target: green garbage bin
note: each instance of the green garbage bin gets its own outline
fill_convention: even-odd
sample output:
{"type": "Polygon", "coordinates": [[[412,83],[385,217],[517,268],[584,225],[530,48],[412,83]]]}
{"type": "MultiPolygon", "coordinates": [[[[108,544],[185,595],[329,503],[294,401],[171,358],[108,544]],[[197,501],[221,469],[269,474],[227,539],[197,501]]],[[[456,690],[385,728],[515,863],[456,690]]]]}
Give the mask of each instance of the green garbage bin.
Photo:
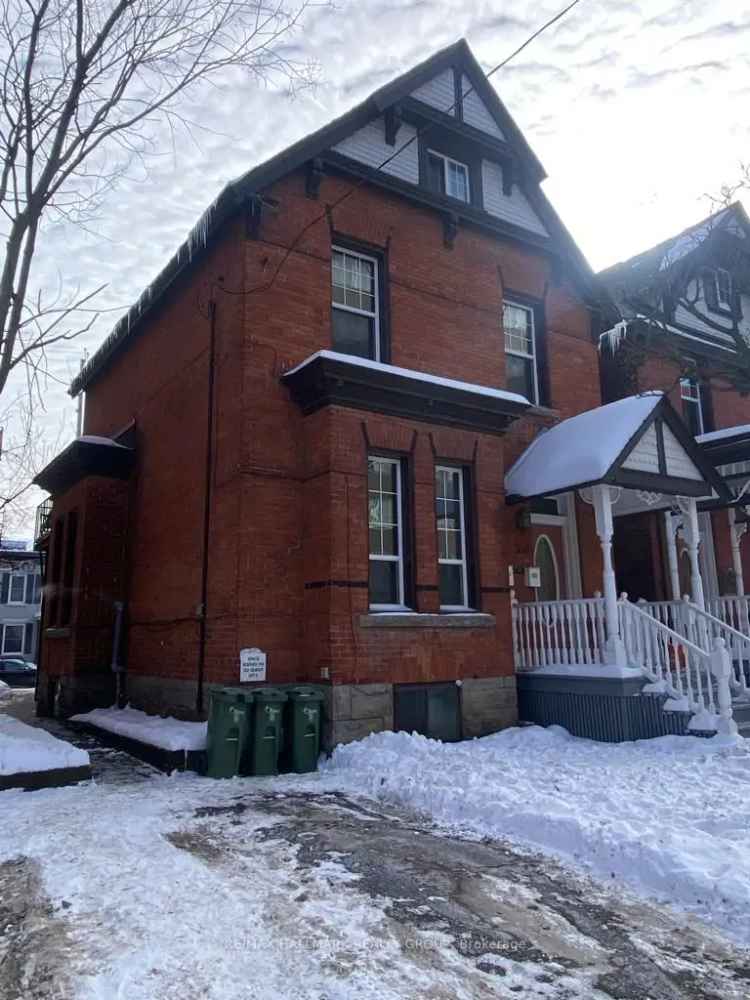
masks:
{"type": "Polygon", "coordinates": [[[312,772],[316,770],[320,749],[320,742],[322,707],[324,696],[320,689],[301,686],[288,689],[287,723],[285,729],[285,753],[284,757],[285,769],[298,773],[312,772]]]}
{"type": "Polygon", "coordinates": [[[278,766],[282,740],[283,711],[287,696],[283,690],[271,687],[253,689],[249,694],[253,697],[252,714],[252,731],[245,761],[241,772],[253,775],[269,775],[278,773],[278,766]]]}
{"type": "Polygon", "coordinates": [[[250,706],[253,700],[252,694],[228,687],[211,690],[206,753],[207,762],[206,771],[207,776],[215,778],[225,778],[232,777],[240,773],[240,765],[247,748],[250,719],[250,706]]]}

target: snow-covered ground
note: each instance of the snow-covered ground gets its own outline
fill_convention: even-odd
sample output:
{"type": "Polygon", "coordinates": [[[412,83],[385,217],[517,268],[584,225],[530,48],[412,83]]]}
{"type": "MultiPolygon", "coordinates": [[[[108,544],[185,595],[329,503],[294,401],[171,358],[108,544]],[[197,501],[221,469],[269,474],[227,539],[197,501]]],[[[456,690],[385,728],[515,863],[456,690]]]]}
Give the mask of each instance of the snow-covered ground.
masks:
{"type": "Polygon", "coordinates": [[[89,756],[87,752],[57,738],[41,729],[28,725],[0,712],[0,775],[6,776],[16,774],[89,766],[89,756]]]}
{"type": "Polygon", "coordinates": [[[86,723],[109,732],[136,740],[143,743],[169,751],[188,751],[205,749],[206,744],[207,722],[189,722],[147,714],[141,711],[128,707],[121,709],[112,707],[105,709],[95,709],[87,713],[73,716],[71,721],[86,723]]]}
{"type": "Polygon", "coordinates": [[[516,844],[543,851],[584,868],[600,878],[620,880],[638,892],[684,908],[716,926],[735,941],[750,947],[750,741],[672,737],[614,745],[573,738],[559,727],[511,729],[470,743],[444,744],[406,733],[382,733],[336,749],[324,772],[343,789],[414,808],[453,831],[507,839],[516,844]]]}

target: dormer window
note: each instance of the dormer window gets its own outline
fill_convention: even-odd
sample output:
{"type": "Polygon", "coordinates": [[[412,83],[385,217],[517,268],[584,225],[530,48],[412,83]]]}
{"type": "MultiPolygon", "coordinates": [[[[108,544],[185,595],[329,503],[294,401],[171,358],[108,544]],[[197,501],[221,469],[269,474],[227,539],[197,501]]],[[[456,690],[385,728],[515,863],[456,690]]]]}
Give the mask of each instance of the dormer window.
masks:
{"type": "Polygon", "coordinates": [[[466,203],[470,202],[470,191],[469,168],[466,164],[433,150],[427,150],[427,177],[428,185],[432,190],[456,199],[466,203]]]}
{"type": "Polygon", "coordinates": [[[727,313],[733,312],[733,284],[731,272],[721,268],[706,270],[703,274],[703,288],[706,305],[709,310],[727,313]]]}

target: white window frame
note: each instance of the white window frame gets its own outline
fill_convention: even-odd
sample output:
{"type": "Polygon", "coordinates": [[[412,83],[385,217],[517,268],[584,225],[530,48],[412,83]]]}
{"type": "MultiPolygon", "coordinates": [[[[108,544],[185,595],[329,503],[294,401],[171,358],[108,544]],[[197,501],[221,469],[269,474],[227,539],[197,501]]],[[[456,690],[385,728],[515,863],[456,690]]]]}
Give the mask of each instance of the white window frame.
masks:
{"type": "Polygon", "coordinates": [[[332,253],[339,253],[371,263],[373,267],[374,285],[374,311],[372,312],[333,301],[333,288],[339,286],[334,286],[333,279],[333,255],[331,261],[331,302],[332,308],[357,315],[361,315],[373,320],[374,327],[373,332],[373,361],[381,361],[380,299],[379,276],[379,260],[375,257],[337,245],[332,245],[332,253]]]}
{"type": "MultiPolygon", "coordinates": [[[[464,483],[464,471],[461,466],[453,465],[435,465],[435,479],[439,472],[457,473],[459,484],[459,498],[461,547],[462,559],[449,558],[440,556],[439,541],[439,529],[437,523],[438,515],[436,511],[436,531],[438,535],[438,565],[460,565],[462,569],[461,574],[464,603],[459,605],[440,605],[441,611],[452,612],[467,611],[472,610],[468,603],[468,557],[466,531],[464,483]]],[[[437,489],[435,489],[435,500],[453,500],[456,498],[441,497],[437,495],[437,489]]]]}
{"type": "MultiPolygon", "coordinates": [[[[396,496],[397,538],[398,555],[383,555],[370,553],[369,536],[370,525],[368,513],[368,549],[369,561],[385,561],[398,563],[398,601],[394,603],[370,603],[369,608],[373,611],[397,611],[409,610],[405,604],[404,550],[403,545],[403,507],[402,468],[401,461],[397,458],[392,458],[375,454],[368,454],[368,461],[374,461],[394,466],[396,471],[396,496]]],[[[368,483],[368,503],[370,491],[368,483]]]]}
{"type": "Polygon", "coordinates": [[[427,157],[432,156],[441,160],[443,165],[443,176],[445,195],[465,204],[471,204],[471,180],[469,166],[464,163],[435,150],[427,148],[427,157]],[[466,199],[462,199],[456,195],[450,193],[448,181],[449,177],[449,172],[448,167],[450,164],[463,169],[466,181],[466,199]]]}
{"type": "Polygon", "coordinates": [[[11,621],[2,624],[2,654],[23,656],[25,640],[25,622],[11,621]],[[14,627],[21,629],[21,646],[20,650],[8,650],[6,647],[7,630],[14,627]]]}
{"type": "Polygon", "coordinates": [[[27,575],[25,572],[15,571],[11,571],[9,576],[8,597],[8,604],[17,606],[24,605],[25,603],[27,581],[26,579],[27,575]],[[14,578],[20,578],[23,580],[23,595],[21,600],[13,600],[12,598],[13,582],[14,578]]]}
{"type": "Polygon", "coordinates": [[[698,434],[705,434],[705,427],[702,396],[700,383],[695,379],[687,377],[680,379],[680,394],[681,400],[686,401],[697,407],[698,417],[698,434]]]}
{"type": "Polygon", "coordinates": [[[502,317],[503,339],[505,353],[531,361],[533,372],[533,392],[534,398],[530,401],[534,406],[539,406],[539,377],[536,346],[536,335],[534,310],[528,306],[512,300],[504,300],[502,317]],[[515,348],[508,347],[505,323],[505,308],[510,307],[522,310],[527,314],[530,320],[531,346],[531,352],[525,352],[515,348]]]}
{"type": "Polygon", "coordinates": [[[713,274],[713,279],[715,283],[716,297],[717,304],[722,308],[732,310],[732,276],[730,272],[723,268],[715,268],[713,274]],[[720,275],[726,275],[727,279],[727,285],[729,292],[729,299],[722,298],[720,275]]]}

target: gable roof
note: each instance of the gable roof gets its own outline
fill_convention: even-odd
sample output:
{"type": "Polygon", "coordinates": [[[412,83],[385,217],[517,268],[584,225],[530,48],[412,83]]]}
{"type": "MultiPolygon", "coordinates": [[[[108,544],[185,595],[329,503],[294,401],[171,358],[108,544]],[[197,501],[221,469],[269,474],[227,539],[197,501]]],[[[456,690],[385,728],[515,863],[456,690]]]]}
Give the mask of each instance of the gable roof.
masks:
{"type": "Polygon", "coordinates": [[[505,475],[505,492],[509,502],[556,494],[601,483],[674,495],[704,496],[713,490],[721,499],[729,496],[724,484],[691,436],[663,393],[654,392],[625,398],[576,415],[539,434],[505,475]],[[665,439],[673,446],[673,460],[665,451],[665,439]]]}
{"type": "MultiPolygon", "coordinates": [[[[324,152],[370,121],[381,116],[385,110],[449,67],[459,67],[468,78],[515,153],[537,183],[546,177],[546,173],[520,130],[489,82],[465,40],[461,39],[379,88],[363,102],[333,121],[227,184],[202,216],[169,262],[118,323],[72,382],[69,391],[73,397],[87,387],[140,325],[142,321],[176,279],[198,259],[223,224],[265,188],[324,152]]],[[[577,271],[589,287],[593,288],[593,272],[572,238],[541,190],[535,190],[536,201],[543,210],[545,224],[552,227],[577,271]]]]}
{"type": "Polygon", "coordinates": [[[690,255],[716,233],[729,231],[732,226],[740,226],[750,237],[750,220],[740,202],[734,202],[649,249],[599,272],[598,276],[613,293],[643,291],[667,270],[690,255]]]}

